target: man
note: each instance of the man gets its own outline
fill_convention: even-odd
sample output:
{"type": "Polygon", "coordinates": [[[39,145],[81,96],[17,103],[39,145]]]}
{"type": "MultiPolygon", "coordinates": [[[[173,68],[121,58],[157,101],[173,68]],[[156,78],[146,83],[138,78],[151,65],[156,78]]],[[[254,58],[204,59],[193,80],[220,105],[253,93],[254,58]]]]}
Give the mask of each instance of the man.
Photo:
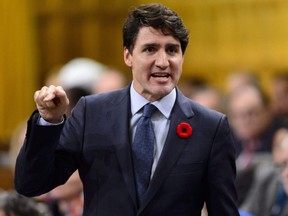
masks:
{"type": "Polygon", "coordinates": [[[235,172],[235,150],[227,120],[225,116],[197,104],[182,95],[176,86],[181,75],[185,49],[188,43],[188,32],[177,14],[159,3],[149,5],[142,5],[130,12],[123,28],[124,50],[124,61],[133,73],[133,82],[127,87],[117,91],[84,97],[78,102],[71,116],[66,120],[62,118],[69,101],[61,87],[49,86],[37,91],[34,96],[38,110],[29,120],[26,140],[17,160],[15,186],[19,192],[28,196],[35,196],[50,190],[59,184],[63,184],[77,168],[84,186],[84,215],[151,216],[184,216],[188,215],[199,216],[205,201],[209,215],[233,216],[238,214],[236,206],[236,192],[234,184],[235,172]],[[149,131],[147,143],[139,148],[134,148],[145,136],[139,137],[135,126],[143,128],[144,120],[150,119],[146,115],[146,107],[154,107],[155,113],[151,116],[155,137],[151,139],[151,121],[145,130],[149,131]],[[146,166],[150,161],[143,163],[146,150],[153,159],[149,172],[146,166]],[[154,140],[154,152],[147,146],[154,140]],[[148,182],[144,182],[147,173],[150,174],[148,182]],[[138,168],[139,163],[143,168],[138,168]]]}
{"type": "Polygon", "coordinates": [[[238,205],[239,207],[246,198],[252,182],[256,165],[270,159],[271,151],[271,147],[274,134],[279,126],[273,120],[269,108],[269,101],[266,95],[258,85],[247,84],[240,87],[230,94],[228,100],[228,114],[230,121],[231,128],[235,135],[235,141],[237,153],[236,165],[237,171],[236,186],[238,194],[238,205]]]}
{"type": "Polygon", "coordinates": [[[245,210],[250,212],[257,216],[284,216],[288,215],[288,169],[287,165],[288,159],[288,128],[281,128],[276,131],[273,141],[272,150],[272,160],[258,165],[255,170],[252,187],[249,191],[247,198],[241,206],[240,205],[241,210],[245,210]],[[275,164],[279,168],[275,170],[275,164]]]}
{"type": "Polygon", "coordinates": [[[230,95],[228,102],[228,110],[231,127],[235,135],[237,147],[237,154],[239,155],[236,162],[238,170],[243,170],[248,168],[258,162],[263,157],[256,157],[261,153],[271,154],[273,136],[280,126],[273,121],[271,114],[269,111],[269,102],[268,98],[260,87],[253,85],[245,85],[238,89],[230,95]]]}
{"type": "Polygon", "coordinates": [[[271,108],[273,116],[278,122],[284,125],[284,126],[288,124],[288,70],[283,70],[279,71],[276,71],[274,76],[272,77],[271,84],[271,108]]]}

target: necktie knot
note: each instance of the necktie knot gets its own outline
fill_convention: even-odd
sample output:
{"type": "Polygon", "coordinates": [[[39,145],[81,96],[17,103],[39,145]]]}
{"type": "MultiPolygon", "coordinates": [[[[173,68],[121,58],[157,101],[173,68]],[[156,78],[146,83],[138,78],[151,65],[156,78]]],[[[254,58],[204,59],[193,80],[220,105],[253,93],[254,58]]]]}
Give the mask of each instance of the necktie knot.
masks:
{"type": "Polygon", "coordinates": [[[155,111],[156,111],[157,107],[156,107],[152,104],[149,103],[144,106],[143,116],[146,117],[150,118],[155,111]]]}

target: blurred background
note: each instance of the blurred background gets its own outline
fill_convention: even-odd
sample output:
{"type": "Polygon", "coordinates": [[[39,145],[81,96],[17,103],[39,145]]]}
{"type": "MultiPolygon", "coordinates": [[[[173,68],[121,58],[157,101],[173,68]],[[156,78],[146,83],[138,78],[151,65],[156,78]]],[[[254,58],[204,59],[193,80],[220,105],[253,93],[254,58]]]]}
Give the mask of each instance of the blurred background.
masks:
{"type": "MultiPolygon", "coordinates": [[[[20,0],[1,0],[0,7],[0,152],[8,151],[11,137],[20,123],[26,120],[35,108],[33,97],[34,92],[44,84],[48,77],[72,59],[80,57],[91,58],[103,64],[119,69],[129,81],[131,77],[130,72],[123,62],[122,31],[122,25],[130,9],[142,3],[149,3],[153,1],[120,0],[20,0]]],[[[185,55],[185,60],[181,82],[197,79],[203,80],[216,88],[225,91],[227,78],[233,71],[251,71],[259,78],[261,86],[268,92],[271,80],[276,71],[288,69],[288,0],[243,0],[239,1],[231,0],[168,0],[164,1],[158,0],[177,12],[183,18],[184,24],[190,29],[190,42],[185,55]]],[[[11,188],[11,182],[8,178],[6,186],[4,182],[2,188],[11,188]]]]}

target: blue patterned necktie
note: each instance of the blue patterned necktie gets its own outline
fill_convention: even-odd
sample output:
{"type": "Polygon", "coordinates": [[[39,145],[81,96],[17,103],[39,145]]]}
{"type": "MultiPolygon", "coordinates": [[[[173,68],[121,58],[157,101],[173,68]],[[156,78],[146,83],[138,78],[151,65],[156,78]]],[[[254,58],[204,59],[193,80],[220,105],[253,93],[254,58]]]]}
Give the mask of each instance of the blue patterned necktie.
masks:
{"type": "Polygon", "coordinates": [[[143,114],[137,124],[137,126],[133,144],[132,146],[132,150],[134,166],[137,194],[139,203],[141,203],[143,199],[145,193],[149,184],[151,174],[151,170],[153,162],[154,144],[154,133],[152,123],[150,118],[157,108],[151,104],[145,104],[143,114]]]}

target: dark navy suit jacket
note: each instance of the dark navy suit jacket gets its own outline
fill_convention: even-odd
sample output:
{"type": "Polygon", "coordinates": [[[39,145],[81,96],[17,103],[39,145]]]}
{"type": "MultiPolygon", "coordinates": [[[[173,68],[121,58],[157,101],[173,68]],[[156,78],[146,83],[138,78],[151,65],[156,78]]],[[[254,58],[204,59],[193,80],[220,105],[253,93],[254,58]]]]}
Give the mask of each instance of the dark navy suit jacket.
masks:
{"type": "Polygon", "coordinates": [[[74,171],[78,168],[84,188],[84,215],[107,216],[200,216],[202,207],[205,201],[210,216],[234,216],[239,215],[236,205],[237,196],[234,183],[235,173],[235,148],[226,116],[220,113],[208,109],[188,99],[177,88],[177,99],[172,111],[170,127],[162,154],[148,189],[146,198],[141,206],[137,206],[135,185],[131,155],[130,127],[129,122],[131,116],[129,87],[121,90],[103,94],[84,97],[77,104],[72,115],[63,124],[55,126],[40,126],[36,124],[39,115],[36,111],[29,120],[25,142],[18,156],[15,175],[15,187],[18,192],[27,196],[34,196],[42,194],[65,182],[74,171]],[[187,138],[180,137],[176,131],[177,125],[183,122],[189,123],[192,128],[192,135],[187,138]]]}

